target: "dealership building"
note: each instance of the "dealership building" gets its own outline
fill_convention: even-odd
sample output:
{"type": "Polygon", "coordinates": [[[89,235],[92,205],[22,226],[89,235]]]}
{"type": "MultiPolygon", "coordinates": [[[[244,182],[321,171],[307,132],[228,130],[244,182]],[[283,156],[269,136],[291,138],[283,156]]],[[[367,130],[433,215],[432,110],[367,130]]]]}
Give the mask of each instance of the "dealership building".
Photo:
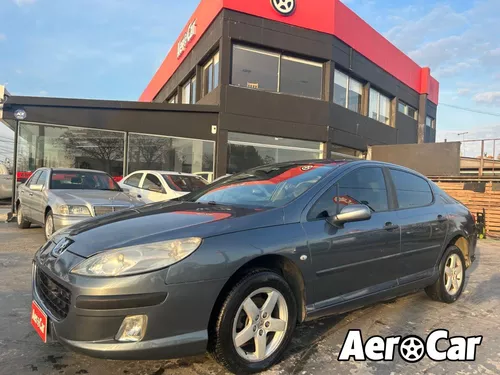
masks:
{"type": "Polygon", "coordinates": [[[41,167],[72,167],[104,170],[117,177],[141,169],[152,169],[207,173],[220,176],[263,164],[293,160],[324,158],[363,158],[369,145],[426,143],[435,141],[439,83],[430,75],[430,69],[418,65],[377,32],[339,0],[202,0],[165,59],[137,102],[128,102],[11,96],[5,98],[1,118],[15,133],[15,163],[18,176],[41,167]]]}

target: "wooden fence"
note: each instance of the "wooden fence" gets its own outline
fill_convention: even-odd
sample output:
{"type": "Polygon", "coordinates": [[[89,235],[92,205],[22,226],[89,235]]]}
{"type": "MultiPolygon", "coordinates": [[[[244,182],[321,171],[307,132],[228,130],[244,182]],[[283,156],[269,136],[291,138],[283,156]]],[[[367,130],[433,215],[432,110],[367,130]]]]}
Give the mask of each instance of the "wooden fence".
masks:
{"type": "Polygon", "coordinates": [[[484,181],[443,181],[437,178],[433,178],[437,185],[451,196],[466,205],[473,214],[481,213],[485,208],[486,216],[486,230],[489,235],[496,236],[500,235],[500,182],[484,181]]]}

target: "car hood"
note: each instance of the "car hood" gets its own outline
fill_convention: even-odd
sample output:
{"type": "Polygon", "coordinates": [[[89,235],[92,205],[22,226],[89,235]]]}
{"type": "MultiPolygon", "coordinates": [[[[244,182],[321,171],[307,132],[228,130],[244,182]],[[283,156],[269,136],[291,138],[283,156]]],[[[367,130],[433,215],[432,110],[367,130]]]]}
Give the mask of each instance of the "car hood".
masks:
{"type": "Polygon", "coordinates": [[[62,201],[66,204],[77,205],[85,205],[89,204],[93,206],[96,205],[119,205],[132,206],[137,204],[139,202],[124,192],[100,190],[50,190],[50,193],[56,198],[62,201]]]}
{"type": "Polygon", "coordinates": [[[266,211],[254,209],[186,202],[168,201],[128,209],[112,214],[84,221],[69,228],[56,233],[52,240],[57,242],[64,238],[69,238],[74,241],[67,250],[82,257],[88,257],[100,252],[110,249],[190,237],[199,237],[204,238],[230,232],[265,226],[282,224],[283,220],[282,210],[272,210],[266,211]],[[273,215],[271,211],[279,211],[273,215]]]}

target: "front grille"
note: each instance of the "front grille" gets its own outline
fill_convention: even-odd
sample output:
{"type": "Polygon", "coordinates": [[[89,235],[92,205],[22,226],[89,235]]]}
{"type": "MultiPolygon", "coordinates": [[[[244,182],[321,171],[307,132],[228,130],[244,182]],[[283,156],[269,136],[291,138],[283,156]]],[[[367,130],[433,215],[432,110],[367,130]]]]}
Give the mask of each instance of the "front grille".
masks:
{"type": "Polygon", "coordinates": [[[126,206],[94,206],[94,212],[95,216],[100,216],[114,212],[120,211],[125,209],[129,207],[126,206]]]}
{"type": "Polygon", "coordinates": [[[56,318],[60,320],[65,318],[68,314],[71,301],[71,292],[66,288],[61,285],[40,270],[36,270],[36,289],[40,298],[41,298],[44,304],[56,318]]]}

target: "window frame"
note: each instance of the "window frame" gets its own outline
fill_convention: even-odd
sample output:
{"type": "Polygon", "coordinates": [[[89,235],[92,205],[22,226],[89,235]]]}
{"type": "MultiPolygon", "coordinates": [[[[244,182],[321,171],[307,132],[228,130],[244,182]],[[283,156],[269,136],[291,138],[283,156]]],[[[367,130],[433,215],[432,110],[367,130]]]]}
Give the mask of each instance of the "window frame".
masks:
{"type": "Polygon", "coordinates": [[[372,215],[397,211],[396,205],[397,201],[395,195],[394,185],[388,168],[383,165],[376,164],[372,165],[367,165],[365,164],[358,167],[348,169],[341,173],[340,175],[324,181],[324,185],[305,206],[301,214],[301,222],[304,223],[325,220],[325,218],[308,219],[309,214],[314,206],[324,194],[338,182],[349,174],[363,169],[374,168],[381,169],[383,176],[386,188],[388,206],[387,210],[372,212],[372,215]]]}
{"type": "Polygon", "coordinates": [[[426,115],[426,119],[425,126],[426,126],[430,128],[435,130],[436,128],[436,119],[428,115],[426,115]],[[427,120],[430,119],[431,121],[431,126],[427,125],[427,120]]]}
{"type": "Polygon", "coordinates": [[[163,182],[162,181],[163,178],[158,177],[155,173],[150,172],[146,172],[144,175],[144,177],[141,182],[141,189],[151,192],[156,193],[162,194],[166,194],[166,190],[163,182]],[[146,188],[144,185],[148,179],[148,176],[150,175],[156,178],[160,184],[161,191],[159,191],[151,190],[150,188],[146,188]]]}
{"type": "Polygon", "coordinates": [[[419,209],[429,207],[436,203],[436,195],[431,185],[427,180],[427,179],[411,171],[391,166],[386,168],[389,177],[392,185],[394,197],[393,197],[396,207],[393,211],[401,211],[419,209]],[[432,201],[428,204],[424,206],[413,207],[405,208],[401,208],[399,205],[399,200],[397,196],[397,188],[391,173],[391,170],[399,171],[400,172],[409,174],[421,179],[426,182],[431,192],[432,197],[432,201]]]}
{"type": "Polygon", "coordinates": [[[415,120],[416,121],[418,121],[418,116],[419,110],[414,107],[404,102],[405,101],[398,100],[398,112],[403,114],[415,120]],[[408,114],[409,107],[415,111],[415,115],[413,117],[408,114]],[[403,111],[400,110],[400,105],[404,106],[403,107],[403,111]]]}
{"type": "Polygon", "coordinates": [[[34,171],[30,177],[24,184],[25,186],[29,188],[33,182],[33,185],[36,185],[36,181],[37,181],[39,177],[42,172],[42,169],[38,169],[34,171]],[[36,180],[35,178],[36,176],[36,180]]]}
{"type": "Polygon", "coordinates": [[[393,116],[392,110],[392,106],[391,104],[394,98],[391,99],[390,97],[384,94],[377,89],[370,87],[368,111],[369,112],[368,117],[383,124],[387,126],[394,127],[392,123],[391,122],[392,114],[393,116]],[[381,97],[388,99],[389,105],[389,111],[388,115],[389,123],[384,122],[380,120],[381,114],[381,97]],[[371,109],[370,105],[372,94],[374,91],[377,95],[377,115],[374,119],[371,115],[371,109]]]}
{"type": "Polygon", "coordinates": [[[207,95],[214,90],[220,85],[220,55],[219,51],[217,51],[209,58],[203,66],[202,71],[202,80],[203,78],[202,87],[202,97],[207,95]],[[211,90],[208,90],[207,79],[207,74],[211,69],[212,74],[211,85],[212,86],[211,90]],[[216,76],[216,59],[217,61],[217,70],[219,70],[218,74],[216,76]],[[217,77],[217,83],[215,78],[217,77]]]}
{"type": "Polygon", "coordinates": [[[170,104],[178,104],[178,99],[177,90],[172,96],[167,99],[167,103],[170,104]]]}
{"type": "Polygon", "coordinates": [[[233,43],[232,45],[230,85],[235,87],[266,92],[275,93],[286,95],[317,100],[324,100],[324,77],[325,61],[316,60],[309,58],[296,55],[292,53],[276,52],[275,50],[252,46],[241,43],[233,43]],[[233,84],[234,51],[235,48],[239,48],[246,51],[262,54],[278,58],[277,75],[277,89],[272,91],[263,89],[240,86],[233,84]],[[282,63],[283,57],[290,61],[319,67],[321,68],[321,78],[320,89],[321,91],[319,97],[304,96],[281,91],[282,63]]]}
{"type": "Polygon", "coordinates": [[[333,99],[333,103],[349,110],[353,112],[361,115],[363,111],[362,105],[364,94],[363,89],[365,85],[366,84],[338,69],[335,69],[334,74],[333,88],[334,94],[333,99]],[[347,78],[347,81],[345,89],[345,93],[346,97],[345,106],[341,104],[335,102],[335,76],[339,73],[343,75],[347,78]],[[361,86],[361,107],[359,111],[355,111],[350,108],[349,105],[349,92],[355,90],[350,90],[351,86],[351,81],[355,82],[361,86]]]}
{"type": "Polygon", "coordinates": [[[185,82],[182,86],[182,104],[196,104],[196,82],[197,78],[196,74],[190,76],[185,82]],[[188,102],[184,102],[185,96],[185,92],[188,86],[189,88],[189,100],[188,102]]]}

